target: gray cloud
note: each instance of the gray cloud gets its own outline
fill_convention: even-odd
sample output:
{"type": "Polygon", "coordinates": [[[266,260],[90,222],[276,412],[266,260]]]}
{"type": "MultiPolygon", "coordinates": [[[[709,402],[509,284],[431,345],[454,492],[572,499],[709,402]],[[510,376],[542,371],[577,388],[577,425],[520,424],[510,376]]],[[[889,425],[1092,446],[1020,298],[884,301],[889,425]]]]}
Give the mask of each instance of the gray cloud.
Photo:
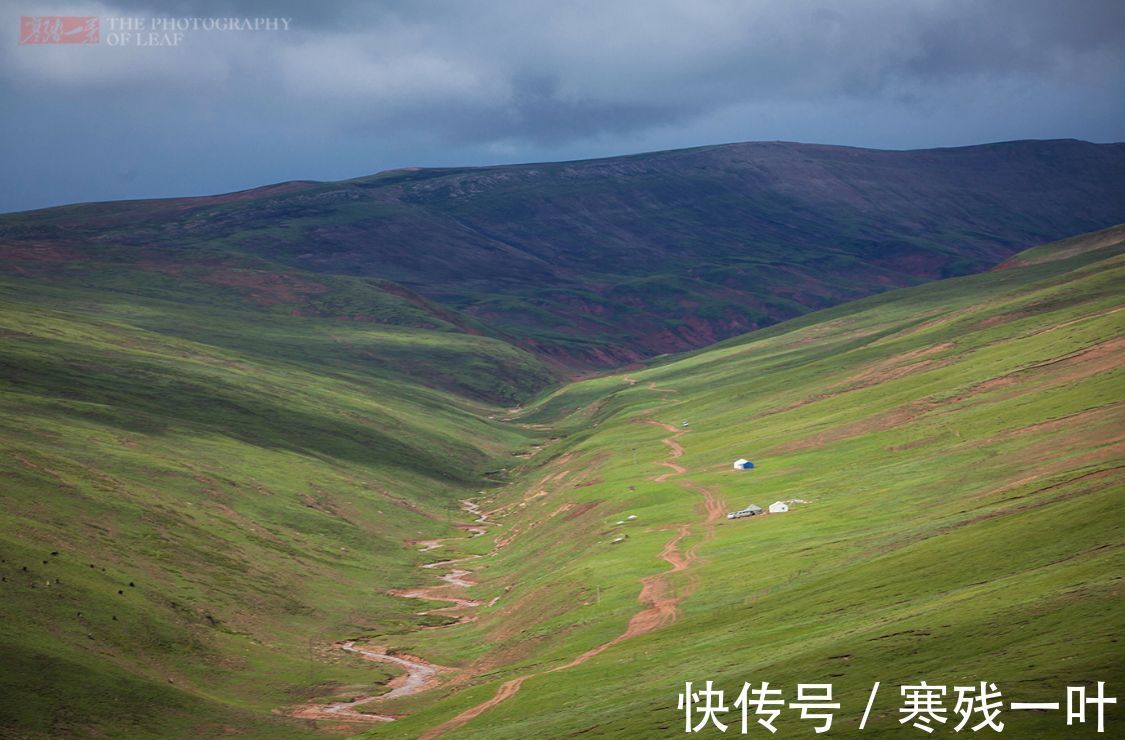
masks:
{"type": "Polygon", "coordinates": [[[964,144],[996,139],[1069,137],[1108,140],[1125,139],[1125,4],[1117,2],[1050,2],[1038,0],[856,0],[852,2],[712,0],[461,2],[426,1],[309,3],[292,0],[45,1],[2,14],[13,24],[19,14],[125,16],[292,16],[291,31],[274,33],[190,33],[177,48],[19,46],[12,34],[0,34],[0,92],[9,102],[0,129],[8,168],[0,195],[2,211],[77,200],[214,192],[298,177],[342,178],[400,165],[472,164],[579,157],[747,139],[793,139],[891,148],[964,144]]]}

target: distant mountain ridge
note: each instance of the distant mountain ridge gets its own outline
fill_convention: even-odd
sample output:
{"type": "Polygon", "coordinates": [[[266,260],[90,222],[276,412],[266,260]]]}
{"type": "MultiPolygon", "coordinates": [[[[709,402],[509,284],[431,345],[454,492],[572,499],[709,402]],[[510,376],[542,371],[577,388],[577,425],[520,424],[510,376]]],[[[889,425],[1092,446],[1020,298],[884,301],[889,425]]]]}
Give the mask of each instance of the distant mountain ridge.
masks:
{"type": "MultiPolygon", "coordinates": [[[[60,262],[74,275],[84,261],[171,273],[189,264],[214,277],[224,269],[258,271],[327,286],[319,292],[276,291],[270,300],[296,313],[331,314],[332,275],[376,278],[395,295],[442,305],[442,320],[491,333],[571,368],[615,366],[665,352],[695,348],[788,318],[885,289],[991,268],[1022,248],[1125,221],[1125,145],[1056,140],[1020,141],[942,149],[889,151],[783,142],[729,144],[583,161],[468,168],[401,169],[337,183],[293,182],[215,197],[79,205],[0,216],[0,253],[7,271],[49,275],[60,262]]],[[[380,321],[351,303],[349,317],[380,321]]]]}

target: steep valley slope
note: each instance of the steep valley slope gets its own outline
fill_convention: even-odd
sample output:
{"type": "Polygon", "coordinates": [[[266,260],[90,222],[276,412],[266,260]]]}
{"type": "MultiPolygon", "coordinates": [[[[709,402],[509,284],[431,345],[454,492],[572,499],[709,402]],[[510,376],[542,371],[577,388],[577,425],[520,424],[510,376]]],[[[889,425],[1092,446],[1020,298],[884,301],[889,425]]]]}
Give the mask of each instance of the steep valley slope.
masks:
{"type": "MultiPolygon", "coordinates": [[[[863,734],[896,736],[917,731],[900,725],[901,685],[995,683],[1003,695],[1005,731],[1023,737],[1072,737],[1095,727],[1068,728],[1064,712],[1007,711],[1007,702],[1066,701],[1067,685],[1120,687],[1125,663],[1120,637],[1125,445],[1123,388],[1125,227],[1022,252],[996,271],[905,289],[809,315],[652,368],[571,384],[515,414],[512,423],[527,430],[547,426],[564,437],[531,457],[515,482],[477,501],[489,515],[491,543],[444,551],[443,559],[474,552],[471,620],[407,636],[395,645],[460,670],[436,689],[383,707],[409,716],[371,731],[375,737],[646,737],[679,735],[685,726],[676,698],[687,680],[727,690],[727,723],[740,727],[732,703],[744,683],[768,681],[791,701],[797,683],[832,683],[839,703],[833,733],[855,734],[874,683],[882,686],[863,734]],[[728,521],[723,512],[789,501],[790,512],[728,521]],[[730,462],[743,456],[757,463],[752,471],[734,471],[730,462]]],[[[784,711],[779,737],[812,733],[795,710],[784,711]]],[[[1108,708],[1106,733],[1121,733],[1121,714],[1108,708]]],[[[949,687],[950,727],[957,722],[949,687]]]]}
{"type": "MultiPolygon", "coordinates": [[[[897,733],[897,684],[994,681],[1012,701],[1059,701],[1068,683],[1120,682],[1122,486],[1122,226],[1020,251],[1025,246],[1125,221],[1125,147],[1058,140],[900,153],[781,143],[740,144],[573,163],[391,172],[337,183],[294,182],[217,197],[79,205],[0,217],[0,736],[35,737],[322,736],[325,732],[438,737],[652,736],[683,731],[675,700],[685,681],[712,681],[736,693],[742,681],[833,682],[840,703],[837,732],[853,733],[874,680],[886,687],[866,735],[897,733]],[[726,510],[789,500],[790,513],[727,521],[726,510]],[[756,461],[751,472],[731,469],[739,456],[756,461]]],[[[1008,713],[1009,732],[1028,737],[1064,736],[1064,718],[1046,713],[1008,713]]],[[[786,716],[787,732],[809,729],[786,716]]]]}
{"type": "MultiPolygon", "coordinates": [[[[897,684],[993,681],[1011,701],[1050,701],[1072,683],[1120,682],[1122,443],[1122,278],[1125,229],[1120,227],[1023,252],[993,271],[883,294],[812,314],[647,368],[571,383],[519,408],[509,405],[551,382],[540,360],[496,339],[464,331],[417,303],[386,294],[388,324],[288,315],[209,295],[127,293],[18,278],[3,280],[0,567],[1,727],[18,736],[314,736],[328,730],[396,737],[651,736],[682,731],[676,696],[686,681],[711,681],[734,692],[746,681],[834,683],[838,732],[854,732],[873,681],[888,686],[865,733],[896,733],[897,684]],[[731,522],[725,510],[791,501],[791,512],[731,522]],[[752,472],[730,469],[738,456],[757,462],[752,472]]],[[[1061,715],[1008,712],[1009,732],[1038,737],[1065,736],[1061,715]]],[[[798,719],[781,718],[787,732],[807,730],[798,719]]]]}
{"type": "Polygon", "coordinates": [[[123,291],[199,285],[206,294],[221,286],[234,298],[281,312],[363,321],[376,317],[385,301],[365,302],[374,289],[442,306],[447,321],[509,341],[564,369],[606,369],[663,353],[694,349],[798,315],[891,288],[988,269],[1023,248],[1125,222],[1125,145],[1061,140],[1008,142],[947,149],[887,151],[783,142],[729,144],[584,161],[470,168],[406,168],[339,182],[291,182],[223,196],[78,205],[0,216],[0,271],[92,283],[123,291]]]}

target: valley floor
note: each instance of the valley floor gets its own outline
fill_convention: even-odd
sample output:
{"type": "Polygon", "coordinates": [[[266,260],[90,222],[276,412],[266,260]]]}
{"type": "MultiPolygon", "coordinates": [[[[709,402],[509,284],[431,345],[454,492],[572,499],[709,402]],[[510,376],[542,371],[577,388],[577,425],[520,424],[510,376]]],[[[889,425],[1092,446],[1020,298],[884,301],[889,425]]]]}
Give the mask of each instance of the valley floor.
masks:
{"type": "MultiPolygon", "coordinates": [[[[8,388],[7,409],[38,421],[29,442],[5,425],[10,491],[24,491],[6,511],[1,542],[6,600],[0,635],[17,671],[0,679],[0,721],[28,736],[81,735],[87,729],[134,736],[366,734],[390,738],[663,737],[707,718],[680,705],[688,682],[725,691],[727,734],[739,734],[738,693],[766,681],[792,703],[798,684],[832,684],[834,736],[909,737],[900,688],[925,683],[946,687],[947,733],[957,722],[953,687],[994,683],[1002,696],[1005,732],[1018,737],[1075,737],[1094,727],[1068,728],[1064,712],[1012,710],[1011,702],[1066,702],[1069,685],[1120,693],[1125,479],[1125,322],[1119,287],[1125,277],[1125,228],[1092,237],[1029,250],[1005,269],[874,296],[635,370],[572,383],[508,411],[384,378],[372,385],[353,356],[356,344],[421,340],[344,328],[335,354],[265,364],[273,345],[219,351],[189,338],[135,331],[109,319],[80,330],[106,346],[77,369],[58,346],[77,330],[42,306],[24,309],[22,349],[7,354],[9,366],[39,369],[39,385],[8,388]],[[129,360],[167,394],[204,399],[223,389],[230,422],[209,425],[216,411],[120,416],[119,342],[145,343],[129,360]],[[93,377],[83,398],[69,397],[43,379],[82,371],[93,377]],[[162,363],[175,352],[188,353],[200,394],[162,363]],[[727,511],[788,501],[787,512],[727,520],[727,511]],[[110,716],[99,706],[108,697],[130,697],[110,716]],[[48,719],[59,705],[71,708],[68,720],[48,719]],[[754,461],[752,471],[731,468],[739,457],[754,461]]],[[[811,734],[813,725],[787,704],[777,721],[779,738],[811,734]]],[[[1106,734],[1125,732],[1119,709],[1105,711],[1106,734]]]]}

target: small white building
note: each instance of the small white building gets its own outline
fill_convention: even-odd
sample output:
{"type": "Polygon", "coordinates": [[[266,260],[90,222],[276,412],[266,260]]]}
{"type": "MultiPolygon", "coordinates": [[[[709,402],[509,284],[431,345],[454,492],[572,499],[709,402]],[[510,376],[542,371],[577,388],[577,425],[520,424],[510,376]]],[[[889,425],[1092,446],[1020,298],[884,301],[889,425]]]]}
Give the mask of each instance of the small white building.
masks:
{"type": "Polygon", "coordinates": [[[733,469],[754,469],[754,463],[744,458],[740,458],[733,463],[733,469]]]}
{"type": "Polygon", "coordinates": [[[767,508],[770,513],[784,513],[789,511],[789,506],[784,502],[780,501],[776,501],[767,508]]]}

